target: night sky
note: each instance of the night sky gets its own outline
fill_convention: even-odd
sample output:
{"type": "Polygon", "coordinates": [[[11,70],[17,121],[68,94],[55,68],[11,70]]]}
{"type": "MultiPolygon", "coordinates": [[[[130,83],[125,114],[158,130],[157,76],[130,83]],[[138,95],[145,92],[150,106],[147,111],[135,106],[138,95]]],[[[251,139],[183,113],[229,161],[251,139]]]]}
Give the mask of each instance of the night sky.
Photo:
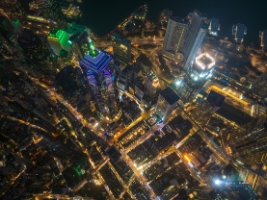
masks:
{"type": "MultiPolygon", "coordinates": [[[[244,23],[248,29],[248,35],[244,37],[245,43],[254,42],[252,43],[258,44],[258,40],[259,30],[267,29],[267,1],[261,0],[262,1],[244,0],[83,0],[82,8],[83,14],[83,18],[76,21],[88,26],[94,32],[99,35],[104,35],[114,28],[117,24],[130,15],[130,13],[141,5],[147,3],[149,8],[148,19],[155,21],[159,18],[159,13],[165,8],[172,9],[175,15],[186,16],[191,11],[197,9],[206,14],[210,18],[214,17],[219,18],[221,26],[220,36],[223,37],[227,36],[232,38],[231,33],[232,25],[236,23],[244,23]]],[[[27,0],[22,0],[26,5],[28,0],[27,0]]]]}

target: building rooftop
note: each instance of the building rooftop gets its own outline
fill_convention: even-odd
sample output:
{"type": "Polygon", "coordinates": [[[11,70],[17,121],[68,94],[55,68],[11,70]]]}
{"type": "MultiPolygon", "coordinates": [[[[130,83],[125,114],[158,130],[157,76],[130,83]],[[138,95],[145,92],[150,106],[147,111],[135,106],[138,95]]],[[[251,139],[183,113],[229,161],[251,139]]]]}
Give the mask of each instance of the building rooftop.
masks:
{"type": "Polygon", "coordinates": [[[117,147],[111,146],[112,147],[108,148],[106,152],[107,154],[110,158],[111,159],[115,162],[117,162],[119,159],[121,155],[120,152],[115,148],[117,147]]]}
{"type": "Polygon", "coordinates": [[[210,69],[215,65],[215,59],[208,54],[206,53],[202,53],[204,54],[200,54],[197,58],[196,56],[195,63],[195,65],[194,65],[197,71],[202,71],[210,69]]]}
{"type": "Polygon", "coordinates": [[[117,42],[127,45],[131,44],[131,41],[118,34],[114,33],[111,35],[111,39],[117,42]]]}
{"type": "Polygon", "coordinates": [[[105,52],[95,49],[90,52],[89,55],[85,55],[83,59],[80,62],[81,67],[86,70],[92,70],[93,72],[98,74],[99,73],[105,69],[107,65],[111,62],[112,58],[110,55],[105,52]],[[94,54],[93,52],[94,50],[94,54]]]}
{"type": "Polygon", "coordinates": [[[207,98],[207,101],[211,104],[217,106],[215,107],[220,107],[222,106],[225,99],[226,98],[222,95],[212,90],[211,90],[207,98]]]}
{"type": "Polygon", "coordinates": [[[152,66],[152,64],[150,60],[148,59],[146,55],[142,54],[138,57],[138,58],[140,62],[146,66],[152,66]]]}
{"type": "Polygon", "coordinates": [[[172,105],[177,102],[180,98],[171,88],[168,87],[166,88],[162,91],[161,90],[160,94],[170,105],[172,105]]]}
{"type": "Polygon", "coordinates": [[[245,113],[239,110],[228,104],[224,103],[223,103],[222,107],[216,112],[218,114],[229,120],[234,122],[239,125],[243,125],[247,123],[252,120],[252,117],[245,113]]]}
{"type": "Polygon", "coordinates": [[[176,16],[172,16],[171,18],[170,16],[170,19],[176,22],[183,24],[188,24],[189,22],[189,20],[187,18],[183,17],[176,16]]]}

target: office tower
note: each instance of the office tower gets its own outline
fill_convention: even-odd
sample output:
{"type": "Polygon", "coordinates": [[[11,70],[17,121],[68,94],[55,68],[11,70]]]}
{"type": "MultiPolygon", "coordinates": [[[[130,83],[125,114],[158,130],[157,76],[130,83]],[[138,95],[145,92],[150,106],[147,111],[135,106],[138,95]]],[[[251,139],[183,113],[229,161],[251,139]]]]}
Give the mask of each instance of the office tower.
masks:
{"type": "Polygon", "coordinates": [[[64,50],[68,52],[71,50],[70,41],[69,43],[67,32],[63,30],[52,29],[52,30],[48,36],[48,42],[56,55],[59,55],[61,50],[64,50]]]}
{"type": "Polygon", "coordinates": [[[21,5],[19,0],[1,0],[0,7],[1,8],[12,18],[22,19],[25,15],[25,11],[21,5]]]}
{"type": "Polygon", "coordinates": [[[266,51],[267,51],[267,30],[262,30],[264,31],[260,31],[259,34],[260,44],[263,50],[266,51]]]}
{"type": "Polygon", "coordinates": [[[143,74],[148,74],[152,67],[152,63],[151,62],[145,54],[141,54],[137,59],[136,62],[137,66],[141,69],[143,74]]]}
{"type": "Polygon", "coordinates": [[[207,18],[201,14],[198,10],[193,11],[195,12],[189,14],[187,18],[173,17],[169,18],[167,29],[164,40],[164,45],[163,49],[164,55],[173,59],[174,59],[187,70],[192,64],[197,51],[203,40],[207,32],[208,25],[204,23],[207,18]]]}
{"type": "Polygon", "coordinates": [[[156,93],[158,85],[159,85],[159,81],[157,76],[156,76],[154,72],[150,71],[150,73],[146,76],[145,85],[146,90],[146,94],[151,97],[154,97],[156,93]]]}
{"type": "Polygon", "coordinates": [[[178,93],[180,97],[184,102],[188,102],[192,100],[197,94],[202,87],[204,86],[207,81],[212,75],[214,69],[215,63],[215,59],[207,53],[203,53],[196,57],[195,60],[192,65],[187,71],[185,77],[177,82],[178,89],[178,93]]]}
{"type": "Polygon", "coordinates": [[[163,49],[163,53],[167,56],[178,59],[178,60],[182,60],[182,57],[177,58],[177,56],[181,56],[181,54],[179,54],[183,45],[189,26],[189,19],[185,18],[172,16],[172,17],[169,18],[167,28],[165,35],[163,49]]]}
{"type": "Polygon", "coordinates": [[[167,119],[176,106],[179,99],[180,99],[179,97],[171,88],[167,87],[162,91],[160,92],[157,103],[156,108],[156,115],[164,121],[167,120],[167,119]]]}
{"type": "Polygon", "coordinates": [[[194,41],[190,51],[186,59],[185,65],[184,66],[185,70],[189,70],[192,66],[197,55],[197,52],[203,41],[207,33],[208,24],[204,23],[200,29],[199,30],[194,41]]]}
{"type": "Polygon", "coordinates": [[[245,24],[241,24],[239,23],[234,25],[233,25],[232,29],[232,33],[234,36],[234,41],[235,39],[236,43],[241,44],[243,41],[244,35],[248,34],[247,33],[247,28],[243,25],[245,24]]]}
{"type": "Polygon", "coordinates": [[[91,90],[101,112],[104,116],[111,117],[117,112],[117,105],[113,82],[114,70],[112,69],[113,61],[112,57],[106,53],[97,49],[96,50],[91,43],[90,48],[91,50],[88,55],[85,55],[83,59],[80,61],[80,65],[84,71],[91,90]]]}
{"type": "Polygon", "coordinates": [[[184,60],[185,64],[184,66],[186,70],[187,69],[189,68],[191,63],[194,59],[194,57],[196,53],[206,34],[208,26],[204,22],[206,19],[206,17],[201,14],[198,10],[196,10],[192,13],[190,13],[188,17],[190,21],[190,25],[187,33],[185,38],[184,39],[183,47],[181,48],[181,52],[184,56],[184,60]]]}
{"type": "Polygon", "coordinates": [[[208,27],[209,33],[210,34],[214,36],[218,36],[218,32],[220,29],[219,19],[215,18],[212,18],[210,22],[209,29],[208,27]]]}
{"type": "MultiPolygon", "coordinates": [[[[199,124],[206,125],[209,120],[216,111],[220,108],[221,108],[224,102],[225,98],[224,96],[212,90],[209,93],[206,100],[200,99],[198,99],[193,107],[194,107],[193,111],[192,112],[192,116],[199,124]]],[[[191,109],[190,107],[186,110],[190,111],[191,109]]]]}
{"type": "Polygon", "coordinates": [[[32,63],[33,65],[33,69],[31,69],[34,73],[40,77],[45,77],[53,80],[57,72],[59,66],[57,64],[56,58],[49,50],[46,46],[37,35],[32,32],[32,31],[24,29],[24,30],[19,36],[18,41],[19,45],[23,50],[24,53],[32,63]]]}
{"type": "Polygon", "coordinates": [[[115,58],[126,64],[129,64],[127,63],[131,62],[131,41],[115,33],[111,35],[111,39],[113,42],[113,50],[115,58]]]}

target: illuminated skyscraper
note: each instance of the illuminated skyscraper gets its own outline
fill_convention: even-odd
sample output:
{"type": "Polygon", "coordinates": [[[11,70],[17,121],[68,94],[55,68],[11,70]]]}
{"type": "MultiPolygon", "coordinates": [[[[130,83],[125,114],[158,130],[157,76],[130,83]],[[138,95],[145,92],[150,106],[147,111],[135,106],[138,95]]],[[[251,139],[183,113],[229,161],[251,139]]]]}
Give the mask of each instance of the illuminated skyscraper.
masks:
{"type": "Polygon", "coordinates": [[[13,18],[21,19],[22,18],[25,16],[25,11],[21,5],[19,0],[1,0],[0,7],[1,8],[5,11],[8,15],[9,16],[13,18]]]}
{"type": "Polygon", "coordinates": [[[84,56],[84,58],[80,61],[80,65],[83,69],[90,87],[93,93],[95,99],[101,112],[105,116],[112,117],[113,114],[116,114],[117,110],[117,105],[115,93],[114,88],[114,82],[113,78],[114,74],[114,70],[112,69],[113,65],[113,60],[111,56],[104,52],[93,48],[95,47],[91,44],[90,50],[89,54],[84,56]]]}
{"type": "Polygon", "coordinates": [[[154,97],[156,93],[159,82],[158,78],[151,70],[150,72],[147,76],[145,82],[146,94],[151,97],[154,97]]]}
{"type": "Polygon", "coordinates": [[[209,26],[208,30],[209,28],[209,34],[214,35],[212,36],[217,36],[218,34],[218,32],[220,29],[219,19],[215,18],[212,18],[210,22],[209,26]]]}
{"type": "Polygon", "coordinates": [[[115,58],[116,58],[121,61],[127,64],[131,61],[131,41],[128,40],[117,34],[113,34],[112,33],[111,38],[113,42],[113,49],[115,58]]]}
{"type": "Polygon", "coordinates": [[[180,62],[180,65],[184,66],[186,70],[192,66],[196,53],[202,42],[207,32],[208,25],[204,23],[207,18],[201,14],[198,10],[193,11],[195,12],[189,14],[187,18],[171,17],[168,22],[167,30],[165,35],[164,42],[163,51],[165,55],[180,62]]]}
{"type": "Polygon", "coordinates": [[[25,29],[19,36],[18,41],[19,45],[23,50],[24,54],[30,59],[34,66],[33,71],[41,77],[46,77],[52,79],[53,79],[57,72],[58,65],[57,64],[56,57],[51,53],[47,47],[41,40],[38,36],[31,31],[25,29]]]}
{"type": "Polygon", "coordinates": [[[59,54],[62,49],[69,52],[71,49],[70,43],[68,39],[68,35],[67,35],[66,31],[62,30],[52,29],[52,30],[48,36],[48,41],[51,46],[51,47],[56,55],[60,55],[59,54]]]}
{"type": "Polygon", "coordinates": [[[234,35],[236,43],[241,44],[243,41],[244,35],[248,34],[247,33],[247,28],[243,25],[245,24],[241,24],[239,23],[234,25],[233,24],[232,30],[232,34],[234,35]]]}
{"type": "Polygon", "coordinates": [[[185,69],[188,69],[192,63],[191,63],[194,59],[195,53],[196,53],[206,34],[208,26],[204,24],[204,22],[206,19],[206,17],[201,14],[198,10],[196,10],[192,13],[190,13],[188,17],[190,21],[190,25],[187,33],[184,39],[183,47],[181,49],[181,53],[184,55],[185,69]]]}
{"type": "Polygon", "coordinates": [[[207,53],[204,53],[195,58],[195,62],[192,65],[187,71],[185,77],[177,82],[178,89],[178,93],[180,97],[184,102],[188,102],[192,100],[207,81],[212,75],[214,69],[213,68],[215,65],[215,59],[207,53]]]}
{"type": "MultiPolygon", "coordinates": [[[[189,26],[189,21],[187,18],[177,17],[174,16],[169,18],[167,28],[165,35],[163,49],[164,54],[168,56],[175,57],[175,55],[180,52],[181,48],[183,45],[185,36],[186,36],[189,26]]],[[[180,54],[176,55],[178,56],[180,54]]]]}
{"type": "Polygon", "coordinates": [[[264,30],[259,32],[260,44],[263,50],[266,51],[267,51],[267,30],[264,30]]]}
{"type": "Polygon", "coordinates": [[[180,99],[179,97],[171,88],[167,87],[162,91],[160,92],[157,103],[156,108],[156,112],[155,112],[157,116],[161,118],[163,121],[167,120],[167,119],[176,106],[179,99],[180,99]]]}

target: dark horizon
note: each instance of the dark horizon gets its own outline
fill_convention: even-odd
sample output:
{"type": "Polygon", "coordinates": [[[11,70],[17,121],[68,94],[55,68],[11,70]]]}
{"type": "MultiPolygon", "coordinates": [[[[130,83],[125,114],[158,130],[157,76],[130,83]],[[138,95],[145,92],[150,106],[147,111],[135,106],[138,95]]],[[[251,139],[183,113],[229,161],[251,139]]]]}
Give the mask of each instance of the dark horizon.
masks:
{"type": "MultiPolygon", "coordinates": [[[[136,9],[140,6],[146,3],[148,4],[148,14],[147,19],[156,22],[159,18],[160,13],[163,9],[167,8],[173,11],[173,15],[184,17],[190,12],[196,9],[202,13],[207,15],[208,18],[218,18],[221,26],[221,30],[219,33],[219,37],[228,37],[230,41],[234,38],[231,34],[232,26],[237,23],[243,23],[247,28],[248,32],[244,39],[244,44],[254,43],[257,47],[259,44],[259,32],[267,28],[267,12],[264,11],[267,6],[267,2],[263,2],[263,1],[255,3],[247,0],[243,1],[239,0],[235,1],[227,0],[223,1],[205,0],[200,1],[198,0],[182,0],[178,2],[175,0],[163,0],[165,1],[157,0],[142,0],[128,1],[112,0],[114,1],[106,0],[99,1],[93,0],[84,0],[81,6],[82,14],[82,18],[78,19],[68,19],[69,22],[73,21],[85,25],[98,35],[103,36],[112,30],[136,9]]],[[[24,7],[27,7],[30,0],[23,0],[24,7]]]]}

